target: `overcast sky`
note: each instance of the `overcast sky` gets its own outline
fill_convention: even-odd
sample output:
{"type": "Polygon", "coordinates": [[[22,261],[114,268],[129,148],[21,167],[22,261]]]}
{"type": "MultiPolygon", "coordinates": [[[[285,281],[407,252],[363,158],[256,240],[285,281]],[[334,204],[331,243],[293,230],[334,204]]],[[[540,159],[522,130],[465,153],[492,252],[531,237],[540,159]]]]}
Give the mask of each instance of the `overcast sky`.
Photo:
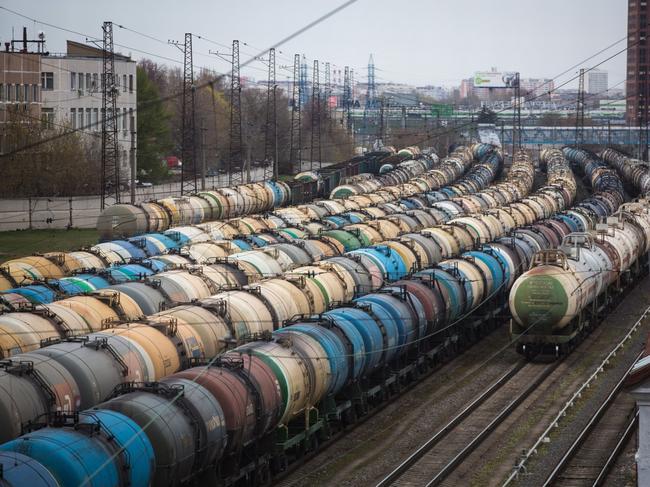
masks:
{"type": "MultiPolygon", "coordinates": [[[[359,0],[354,4],[279,48],[278,64],[290,65],[294,53],[304,53],[309,60],[330,61],[336,70],[347,64],[355,68],[357,80],[365,81],[369,54],[374,54],[378,82],[391,81],[420,85],[429,84],[452,86],[479,70],[486,70],[493,66],[503,70],[520,71],[522,77],[553,77],[626,36],[627,0],[359,0]]],[[[95,37],[101,37],[101,22],[108,20],[164,41],[171,39],[182,41],[185,32],[191,32],[225,45],[236,39],[249,45],[242,45],[241,62],[344,2],[340,0],[233,0],[228,2],[211,0],[112,0],[101,2],[94,0],[0,0],[0,5],[45,22],[95,37]]],[[[33,37],[41,30],[45,32],[48,51],[64,52],[66,38],[84,42],[85,38],[0,10],[0,40],[10,40],[13,26],[17,38],[23,25],[33,37]]],[[[175,48],[116,27],[114,36],[118,51],[131,52],[135,58],[147,57],[172,65],[172,61],[141,53],[135,49],[178,60],[177,66],[182,64],[181,53],[175,48]]],[[[195,65],[209,67],[220,72],[230,69],[227,63],[210,54],[209,50],[227,52],[226,48],[198,39],[194,39],[195,65]]],[[[610,87],[622,82],[625,76],[625,52],[599,67],[609,70],[610,87]]],[[[624,41],[583,65],[590,68],[625,47],[624,41]]],[[[265,77],[265,66],[256,61],[241,73],[260,79],[265,77]]],[[[558,79],[556,84],[575,75],[577,67],[558,79]]],[[[290,71],[279,69],[279,79],[291,76],[290,71]]]]}

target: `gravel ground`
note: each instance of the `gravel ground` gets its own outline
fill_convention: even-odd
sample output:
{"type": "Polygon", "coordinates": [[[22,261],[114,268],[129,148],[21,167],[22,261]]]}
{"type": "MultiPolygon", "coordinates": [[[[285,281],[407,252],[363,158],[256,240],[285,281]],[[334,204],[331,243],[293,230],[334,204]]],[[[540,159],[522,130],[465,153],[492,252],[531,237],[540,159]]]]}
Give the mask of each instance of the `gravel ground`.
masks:
{"type": "Polygon", "coordinates": [[[634,432],[631,436],[625,448],[620,455],[606,479],[604,485],[608,486],[627,487],[637,487],[637,481],[635,456],[638,444],[638,432],[634,432]]]}
{"type": "MultiPolygon", "coordinates": [[[[618,354],[589,390],[554,431],[551,437],[551,442],[543,447],[527,466],[528,474],[519,484],[529,486],[541,485],[580,431],[592,416],[615,385],[625,373],[645,344],[650,328],[650,320],[646,320],[626,347],[618,354]]],[[[597,331],[607,337],[612,330],[631,327],[641,313],[650,303],[650,278],[646,278],[624,299],[618,307],[601,325],[597,331]]],[[[593,354],[594,350],[581,346],[573,353],[588,357],[588,362],[593,363],[599,354],[593,354]]],[[[624,333],[620,332],[610,337],[609,350],[621,339],[624,333]]],[[[594,369],[594,365],[581,374],[583,381],[594,369]]],[[[528,447],[532,445],[538,435],[530,435],[528,447]]],[[[569,392],[574,393],[575,387],[569,392]]],[[[555,408],[554,415],[559,410],[555,408]]]]}
{"type": "Polygon", "coordinates": [[[281,482],[281,486],[348,485],[374,485],[393,469],[402,460],[456,414],[465,405],[474,397],[506,372],[519,358],[508,344],[507,328],[505,324],[424,380],[410,391],[389,404],[372,418],[355,428],[329,448],[312,459],[281,482]],[[483,362],[502,349],[501,353],[486,364],[483,362]]]}
{"type": "Polygon", "coordinates": [[[483,486],[488,485],[501,485],[502,480],[509,475],[522,450],[530,446],[534,440],[539,436],[577,388],[581,385],[585,378],[600,362],[609,351],[615,338],[624,334],[620,328],[599,328],[572,354],[564,360],[542,385],[525,400],[520,407],[509,416],[462,464],[443,484],[448,486],[459,485],[483,486]]]}

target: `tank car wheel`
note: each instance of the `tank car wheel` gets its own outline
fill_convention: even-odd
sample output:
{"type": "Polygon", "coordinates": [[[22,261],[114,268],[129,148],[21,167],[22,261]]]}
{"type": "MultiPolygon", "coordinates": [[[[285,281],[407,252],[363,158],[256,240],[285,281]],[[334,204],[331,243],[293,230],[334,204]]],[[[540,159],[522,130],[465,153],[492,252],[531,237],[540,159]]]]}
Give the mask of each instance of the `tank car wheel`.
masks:
{"type": "Polygon", "coordinates": [[[347,425],[354,424],[357,420],[357,415],[354,407],[351,407],[345,411],[343,418],[344,424],[347,425]]]}
{"type": "Polygon", "coordinates": [[[286,470],[288,466],[288,460],[285,454],[279,454],[273,458],[273,470],[278,473],[286,470]]]}
{"type": "Polygon", "coordinates": [[[310,440],[309,451],[313,452],[317,452],[319,448],[319,440],[317,434],[315,434],[310,437],[310,440]]]}
{"type": "Polygon", "coordinates": [[[264,464],[259,466],[256,474],[256,485],[267,486],[265,485],[270,485],[271,481],[271,472],[268,464],[264,464]]]}

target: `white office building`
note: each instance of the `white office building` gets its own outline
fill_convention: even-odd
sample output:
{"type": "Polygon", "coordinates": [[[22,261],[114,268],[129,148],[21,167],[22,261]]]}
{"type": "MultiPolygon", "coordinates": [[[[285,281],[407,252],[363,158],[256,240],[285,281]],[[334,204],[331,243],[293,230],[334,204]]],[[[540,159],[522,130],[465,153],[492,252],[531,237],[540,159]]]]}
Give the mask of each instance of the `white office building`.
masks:
{"type": "Polygon", "coordinates": [[[605,97],[608,86],[608,72],[604,70],[594,69],[586,73],[587,79],[587,84],[586,89],[587,93],[592,94],[599,94],[605,97]]]}
{"type": "MultiPolygon", "coordinates": [[[[103,61],[101,49],[67,40],[67,53],[61,56],[55,55],[41,57],[41,89],[42,97],[41,118],[55,124],[65,124],[74,129],[79,129],[89,137],[93,137],[101,145],[102,83],[103,61]]],[[[116,82],[119,93],[117,101],[117,124],[120,155],[120,167],[122,171],[128,171],[132,124],[135,132],[137,127],[136,100],[136,62],[128,57],[115,53],[115,64],[116,82]]]]}

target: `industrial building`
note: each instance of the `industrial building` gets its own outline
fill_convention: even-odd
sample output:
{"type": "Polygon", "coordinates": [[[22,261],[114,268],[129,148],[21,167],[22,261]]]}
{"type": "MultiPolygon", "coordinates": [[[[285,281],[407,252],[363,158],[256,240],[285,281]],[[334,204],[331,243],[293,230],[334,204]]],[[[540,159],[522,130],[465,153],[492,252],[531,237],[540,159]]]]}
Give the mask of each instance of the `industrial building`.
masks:
{"type": "MultiPolygon", "coordinates": [[[[0,53],[0,126],[9,121],[11,109],[16,110],[23,117],[40,120],[41,98],[40,87],[41,81],[40,52],[28,53],[26,31],[23,31],[23,40],[6,42],[4,51],[0,53]],[[14,47],[18,42],[22,47],[16,51],[14,47]]],[[[6,133],[3,129],[0,133],[0,155],[8,150],[6,137],[6,133]]]]}
{"type": "MultiPolygon", "coordinates": [[[[42,119],[57,125],[66,125],[74,129],[81,129],[83,133],[99,135],[101,131],[102,93],[102,49],[68,40],[66,54],[45,56],[41,60],[42,119]]],[[[125,171],[129,164],[128,152],[130,147],[130,132],[137,127],[136,116],[137,91],[136,86],[136,62],[127,56],[115,54],[115,69],[118,94],[117,103],[117,123],[121,169],[125,171]]]]}
{"type": "MultiPolygon", "coordinates": [[[[6,42],[4,51],[0,52],[0,125],[9,121],[11,108],[17,108],[21,117],[44,123],[45,127],[78,129],[100,142],[102,115],[102,49],[68,40],[66,54],[50,54],[44,50],[45,38],[41,32],[38,40],[28,40],[26,30],[23,30],[23,39],[6,42]],[[38,44],[35,50],[28,48],[34,43],[38,44]]],[[[137,101],[136,72],[136,62],[127,56],[115,54],[115,66],[118,95],[117,102],[117,123],[121,171],[126,171],[129,166],[128,152],[131,144],[131,131],[137,132],[136,105],[137,101]]],[[[0,153],[7,152],[7,133],[3,131],[0,140],[0,153]]]]}

